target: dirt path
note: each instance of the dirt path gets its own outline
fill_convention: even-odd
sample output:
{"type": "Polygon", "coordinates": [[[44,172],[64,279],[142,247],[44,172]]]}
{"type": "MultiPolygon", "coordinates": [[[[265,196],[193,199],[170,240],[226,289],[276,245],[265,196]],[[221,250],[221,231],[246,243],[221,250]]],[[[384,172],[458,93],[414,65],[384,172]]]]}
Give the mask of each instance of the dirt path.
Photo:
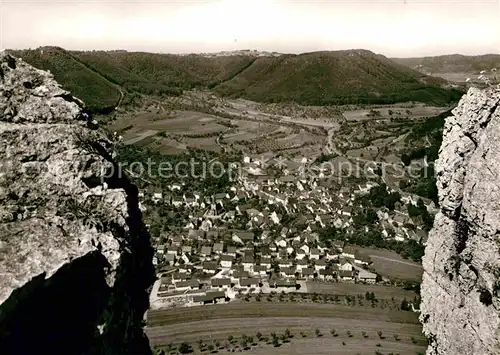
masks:
{"type": "Polygon", "coordinates": [[[392,141],[389,144],[391,145],[396,143],[406,138],[409,134],[410,133],[407,133],[403,134],[397,137],[392,141]]]}
{"type": "Polygon", "coordinates": [[[380,259],[388,261],[402,264],[418,268],[422,268],[422,266],[418,264],[413,263],[399,260],[383,257],[375,255],[369,255],[371,258],[380,259]]]}
{"type": "Polygon", "coordinates": [[[118,101],[115,105],[115,110],[117,110],[122,102],[124,97],[124,93],[123,88],[119,85],[110,81],[110,80],[97,71],[86,63],[75,56],[68,52],[66,53],[75,61],[79,63],[100,77],[118,90],[120,94],[120,97],[118,101]]]}
{"type": "Polygon", "coordinates": [[[129,145],[134,144],[146,138],[153,136],[159,132],[156,130],[146,130],[148,131],[143,132],[138,136],[134,138],[124,141],[125,146],[126,145],[129,145]]]}
{"type": "Polygon", "coordinates": [[[221,144],[223,143],[220,142],[221,137],[223,137],[225,133],[232,129],[232,127],[228,127],[228,128],[221,132],[219,134],[216,138],[216,143],[223,151],[225,153],[227,148],[221,144]]]}

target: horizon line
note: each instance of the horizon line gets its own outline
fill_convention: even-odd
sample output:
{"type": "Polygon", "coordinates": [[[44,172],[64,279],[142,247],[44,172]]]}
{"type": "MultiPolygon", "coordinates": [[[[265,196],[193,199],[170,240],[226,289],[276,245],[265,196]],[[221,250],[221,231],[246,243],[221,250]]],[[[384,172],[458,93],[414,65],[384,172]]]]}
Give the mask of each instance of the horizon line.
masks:
{"type": "Polygon", "coordinates": [[[35,48],[27,47],[29,48],[3,48],[6,50],[16,51],[21,50],[35,50],[43,48],[58,48],[67,51],[92,52],[92,51],[103,52],[118,52],[141,53],[176,55],[205,55],[246,51],[253,52],[286,55],[299,55],[323,52],[331,52],[354,51],[361,50],[368,51],[377,55],[382,55],[388,58],[400,59],[423,58],[454,56],[474,57],[492,55],[496,55],[500,56],[500,52],[498,53],[489,52],[478,54],[448,53],[433,55],[426,55],[418,56],[420,55],[408,56],[388,56],[382,53],[378,53],[370,49],[364,48],[334,49],[323,49],[312,51],[281,52],[274,50],[268,50],[244,48],[240,49],[224,50],[205,52],[196,52],[192,51],[180,52],[147,51],[141,50],[131,50],[122,48],[118,49],[110,49],[112,48],[104,49],[100,48],[92,49],[69,49],[56,45],[45,45],[43,46],[39,46],[35,48]]]}

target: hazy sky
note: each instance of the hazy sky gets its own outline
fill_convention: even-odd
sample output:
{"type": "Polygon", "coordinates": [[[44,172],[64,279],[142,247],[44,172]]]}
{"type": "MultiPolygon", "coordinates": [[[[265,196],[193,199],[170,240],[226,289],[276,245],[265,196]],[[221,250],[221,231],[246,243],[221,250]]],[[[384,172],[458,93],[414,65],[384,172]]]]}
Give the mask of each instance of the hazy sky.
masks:
{"type": "Polygon", "coordinates": [[[470,54],[500,53],[500,0],[471,0],[467,1],[437,0],[385,0],[344,0],[302,1],[280,0],[230,0],[182,1],[153,0],[117,1],[79,0],[40,1],[0,0],[1,48],[33,48],[45,45],[56,45],[69,49],[119,49],[174,53],[201,52],[242,49],[253,49],[294,53],[307,51],[364,48],[389,56],[419,56],[457,53],[470,54]]]}

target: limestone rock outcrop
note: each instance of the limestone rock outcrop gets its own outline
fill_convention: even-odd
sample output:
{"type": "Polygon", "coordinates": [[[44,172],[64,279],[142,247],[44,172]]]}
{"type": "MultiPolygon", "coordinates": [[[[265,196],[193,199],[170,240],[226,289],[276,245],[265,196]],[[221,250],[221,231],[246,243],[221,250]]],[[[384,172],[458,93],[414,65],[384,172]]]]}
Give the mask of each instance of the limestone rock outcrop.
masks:
{"type": "Polygon", "coordinates": [[[429,236],[423,260],[424,273],[421,288],[422,301],[420,318],[429,341],[427,355],[475,355],[500,354],[500,122],[500,90],[492,88],[481,90],[472,87],[453,111],[453,116],[446,118],[443,140],[436,166],[440,208],[429,236]]]}
{"type": "Polygon", "coordinates": [[[50,73],[35,69],[26,63],[5,53],[0,53],[0,354],[150,354],[149,343],[142,329],[144,314],[148,307],[148,289],[154,281],[153,252],[139,209],[137,189],[119,170],[112,147],[112,142],[103,131],[99,130],[86,111],[83,103],[61,88],[50,73]]]}

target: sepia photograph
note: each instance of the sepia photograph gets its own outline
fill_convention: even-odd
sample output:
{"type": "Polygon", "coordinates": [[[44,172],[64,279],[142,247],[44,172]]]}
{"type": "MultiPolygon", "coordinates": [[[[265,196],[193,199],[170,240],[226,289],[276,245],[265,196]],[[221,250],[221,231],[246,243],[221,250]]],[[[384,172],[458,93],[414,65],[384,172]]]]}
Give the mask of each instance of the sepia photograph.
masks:
{"type": "Polygon", "coordinates": [[[199,355],[237,353],[252,355],[499,355],[500,345],[500,0],[0,0],[0,355],[199,355]]]}

